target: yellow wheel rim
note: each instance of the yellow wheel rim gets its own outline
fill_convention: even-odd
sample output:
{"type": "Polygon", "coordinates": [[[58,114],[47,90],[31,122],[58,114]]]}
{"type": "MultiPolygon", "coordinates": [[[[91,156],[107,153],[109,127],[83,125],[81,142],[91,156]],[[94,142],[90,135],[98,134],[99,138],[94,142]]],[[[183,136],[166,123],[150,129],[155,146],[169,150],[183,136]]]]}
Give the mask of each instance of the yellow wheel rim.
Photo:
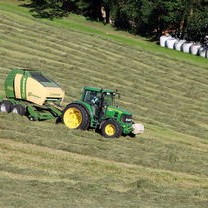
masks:
{"type": "Polygon", "coordinates": [[[105,131],[106,135],[111,136],[113,136],[115,134],[116,130],[114,125],[112,124],[107,124],[105,128],[105,131]]]}
{"type": "Polygon", "coordinates": [[[67,109],[64,114],[63,119],[64,122],[67,127],[71,129],[75,129],[79,127],[82,121],[82,115],[81,111],[76,108],[72,107],[72,108],[67,109]]]}

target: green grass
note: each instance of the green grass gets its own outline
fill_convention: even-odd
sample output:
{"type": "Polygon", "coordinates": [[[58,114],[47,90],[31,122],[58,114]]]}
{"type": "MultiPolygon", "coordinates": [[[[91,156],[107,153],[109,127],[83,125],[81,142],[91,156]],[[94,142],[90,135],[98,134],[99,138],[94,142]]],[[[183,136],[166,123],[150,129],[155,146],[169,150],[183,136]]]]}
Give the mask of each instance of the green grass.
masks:
{"type": "Polygon", "coordinates": [[[19,7],[20,2],[0,0],[0,87],[0,95],[4,93],[3,88],[4,79],[12,67],[23,67],[36,68],[60,84],[66,92],[64,105],[81,96],[81,88],[85,85],[107,88],[118,89],[122,94],[119,105],[133,113],[135,120],[145,125],[145,133],[134,138],[124,137],[113,140],[105,139],[93,131],[82,132],[77,130],[71,131],[62,124],[56,125],[54,120],[42,122],[30,122],[27,118],[11,114],[0,113],[0,207],[119,207],[151,208],[172,207],[194,207],[205,208],[208,204],[208,113],[208,85],[207,81],[208,73],[207,59],[186,54],[160,47],[144,38],[136,37],[124,32],[119,32],[108,26],[88,21],[83,18],[72,14],[67,18],[52,21],[33,18],[27,8],[19,7]]]}

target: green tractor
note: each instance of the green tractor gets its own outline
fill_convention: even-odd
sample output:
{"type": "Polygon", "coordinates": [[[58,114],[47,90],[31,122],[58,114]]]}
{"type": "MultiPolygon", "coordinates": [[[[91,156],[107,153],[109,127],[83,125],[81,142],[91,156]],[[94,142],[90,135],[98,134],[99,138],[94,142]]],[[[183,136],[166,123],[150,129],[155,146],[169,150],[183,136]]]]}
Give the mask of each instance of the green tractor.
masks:
{"type": "Polygon", "coordinates": [[[145,127],[141,124],[135,124],[132,119],[132,114],[129,112],[115,106],[115,97],[120,95],[116,91],[104,89],[88,87],[84,87],[83,93],[80,100],[75,101],[67,105],[63,112],[62,117],[63,122],[68,128],[73,129],[77,129],[86,130],[91,128],[99,130],[104,137],[109,138],[117,138],[121,136],[121,134],[126,135],[135,135],[143,132],[145,127]]]}

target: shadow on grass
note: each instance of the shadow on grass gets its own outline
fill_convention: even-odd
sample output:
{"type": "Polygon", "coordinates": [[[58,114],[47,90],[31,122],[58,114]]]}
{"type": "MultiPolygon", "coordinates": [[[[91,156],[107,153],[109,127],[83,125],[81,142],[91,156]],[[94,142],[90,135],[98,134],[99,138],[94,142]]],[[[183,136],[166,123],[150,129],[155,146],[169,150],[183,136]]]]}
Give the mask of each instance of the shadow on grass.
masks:
{"type": "Polygon", "coordinates": [[[40,1],[41,2],[37,4],[32,2],[30,3],[26,3],[25,0],[19,0],[20,2],[24,2],[19,6],[29,8],[32,15],[33,16],[37,18],[43,18],[53,20],[55,18],[63,18],[61,17],[67,16],[68,12],[65,11],[61,8],[57,6],[53,5],[48,6],[47,3],[40,1]]]}

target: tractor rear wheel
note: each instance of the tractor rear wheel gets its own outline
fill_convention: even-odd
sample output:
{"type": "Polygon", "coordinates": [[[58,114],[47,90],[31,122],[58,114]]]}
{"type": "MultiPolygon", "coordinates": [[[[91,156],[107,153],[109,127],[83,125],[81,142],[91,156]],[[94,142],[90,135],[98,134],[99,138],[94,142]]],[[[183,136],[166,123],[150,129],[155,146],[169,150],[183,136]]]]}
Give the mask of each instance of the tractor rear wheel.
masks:
{"type": "Polygon", "coordinates": [[[4,100],[0,105],[0,110],[1,112],[10,113],[11,111],[11,109],[13,105],[10,101],[6,100],[4,100]]]}
{"type": "Polygon", "coordinates": [[[87,130],[89,127],[90,121],[89,116],[85,108],[78,104],[73,103],[68,105],[66,105],[68,106],[64,109],[62,118],[64,123],[68,128],[72,129],[76,129],[87,130]]]}
{"type": "Polygon", "coordinates": [[[14,113],[18,114],[22,116],[24,116],[26,114],[26,110],[25,107],[19,104],[14,105],[11,109],[11,112],[14,113]]]}
{"type": "Polygon", "coordinates": [[[120,125],[117,121],[113,120],[107,120],[102,124],[101,128],[101,132],[102,136],[104,136],[106,138],[116,138],[120,137],[122,133],[122,129],[120,125]]]}

